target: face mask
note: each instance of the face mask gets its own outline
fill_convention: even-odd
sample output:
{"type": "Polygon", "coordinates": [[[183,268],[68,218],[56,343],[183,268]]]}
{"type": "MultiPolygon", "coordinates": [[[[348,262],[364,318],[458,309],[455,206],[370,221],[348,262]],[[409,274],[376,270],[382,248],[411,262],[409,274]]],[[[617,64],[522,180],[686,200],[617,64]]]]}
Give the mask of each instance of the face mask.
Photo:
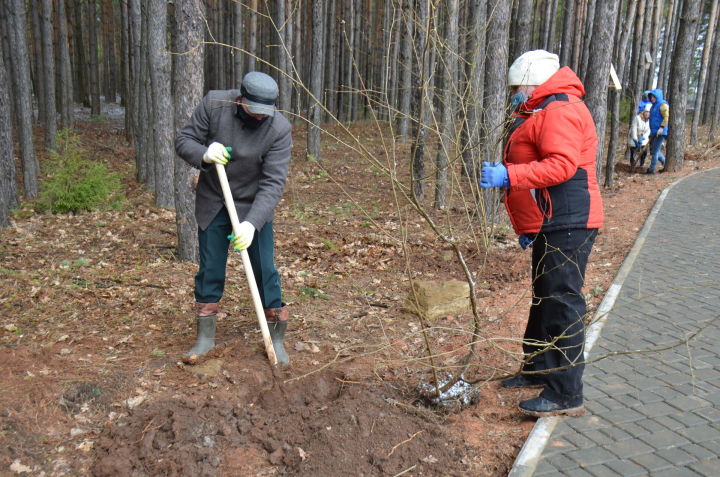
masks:
{"type": "Polygon", "coordinates": [[[256,129],[261,126],[267,117],[261,118],[263,119],[258,119],[252,116],[245,112],[244,108],[238,103],[236,112],[236,116],[243,121],[244,124],[250,129],[256,129]]]}
{"type": "Polygon", "coordinates": [[[526,96],[524,92],[521,91],[512,96],[511,101],[512,104],[517,107],[518,106],[523,103],[527,101],[528,98],[526,96]]]}

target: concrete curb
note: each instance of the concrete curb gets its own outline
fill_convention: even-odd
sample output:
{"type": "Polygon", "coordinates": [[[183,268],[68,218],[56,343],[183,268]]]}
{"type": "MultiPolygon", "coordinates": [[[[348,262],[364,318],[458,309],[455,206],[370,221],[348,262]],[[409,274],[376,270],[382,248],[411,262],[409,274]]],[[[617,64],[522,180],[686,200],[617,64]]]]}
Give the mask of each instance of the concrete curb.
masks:
{"type": "MultiPolygon", "coordinates": [[[[623,262],[616,276],[595,313],[593,321],[586,331],[584,355],[586,359],[598,338],[607,319],[609,312],[613,307],[624,282],[630,271],[663,204],[670,190],[682,181],[697,174],[706,172],[710,170],[687,175],[675,181],[662,191],[649,215],[632,248],[623,262]]],[[[554,429],[563,417],[548,417],[538,419],[512,466],[507,477],[529,477],[533,475],[543,451],[547,444],[554,429]]]]}

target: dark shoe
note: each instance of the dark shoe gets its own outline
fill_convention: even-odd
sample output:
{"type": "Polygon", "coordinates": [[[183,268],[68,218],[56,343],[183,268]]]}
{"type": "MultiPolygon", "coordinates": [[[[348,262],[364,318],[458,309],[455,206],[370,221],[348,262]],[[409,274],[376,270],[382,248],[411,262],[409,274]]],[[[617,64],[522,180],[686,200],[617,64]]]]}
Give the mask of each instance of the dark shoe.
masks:
{"type": "Polygon", "coordinates": [[[536,378],[533,378],[528,375],[522,374],[501,381],[501,387],[508,389],[525,388],[540,388],[544,387],[544,384],[536,378]]]}
{"type": "Polygon", "coordinates": [[[288,366],[290,361],[289,357],[284,347],[284,338],[288,323],[289,312],[287,306],[282,306],[284,307],[273,309],[264,309],[269,330],[278,364],[282,366],[288,366]]]}
{"type": "Polygon", "coordinates": [[[657,173],[653,170],[647,169],[649,170],[646,170],[645,174],[653,174],[657,173]]]}
{"type": "Polygon", "coordinates": [[[519,405],[519,410],[528,415],[536,417],[562,416],[577,417],[581,416],[585,413],[585,409],[582,403],[576,406],[569,406],[558,404],[541,396],[536,398],[520,402],[519,405]]]}

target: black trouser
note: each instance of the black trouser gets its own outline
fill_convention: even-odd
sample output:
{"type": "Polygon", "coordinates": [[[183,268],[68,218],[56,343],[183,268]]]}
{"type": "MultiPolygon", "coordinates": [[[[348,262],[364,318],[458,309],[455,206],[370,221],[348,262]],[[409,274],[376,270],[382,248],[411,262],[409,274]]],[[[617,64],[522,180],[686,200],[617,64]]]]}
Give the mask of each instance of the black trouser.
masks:
{"type": "MultiPolygon", "coordinates": [[[[198,230],[199,240],[200,263],[199,270],[195,278],[195,297],[197,303],[216,303],[221,299],[224,290],[226,274],[226,265],[230,243],[227,237],[232,231],[232,226],[227,212],[224,207],[213,220],[206,230],[198,230]]],[[[279,275],[274,262],[274,238],[272,222],[267,222],[261,230],[256,232],[248,252],[261,300],[264,308],[278,308],[282,307],[281,291],[279,275]]],[[[238,280],[244,280],[244,277],[234,277],[238,280]]]]}
{"type": "Polygon", "coordinates": [[[563,368],[536,375],[546,385],[542,395],[550,400],[567,405],[578,405],[582,403],[582,376],[584,369],[584,326],[583,319],[586,312],[586,305],[582,290],[587,261],[597,234],[597,229],[571,229],[538,234],[533,244],[532,261],[533,298],[523,344],[523,350],[526,356],[525,371],[539,371],[563,368]]]}

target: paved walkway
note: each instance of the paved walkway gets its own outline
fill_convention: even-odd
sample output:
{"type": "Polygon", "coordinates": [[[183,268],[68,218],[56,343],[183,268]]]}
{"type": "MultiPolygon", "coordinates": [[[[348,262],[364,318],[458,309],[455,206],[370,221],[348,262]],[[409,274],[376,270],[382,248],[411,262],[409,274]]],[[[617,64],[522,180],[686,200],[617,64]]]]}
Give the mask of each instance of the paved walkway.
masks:
{"type": "Polygon", "coordinates": [[[539,420],[514,465],[511,476],[655,476],[720,476],[720,169],[685,177],[663,193],[599,310],[607,318],[588,332],[591,360],[618,353],[588,366],[585,373],[586,415],[580,418],[552,418],[539,420]],[[687,344],[674,345],[692,337],[687,344]]]}

